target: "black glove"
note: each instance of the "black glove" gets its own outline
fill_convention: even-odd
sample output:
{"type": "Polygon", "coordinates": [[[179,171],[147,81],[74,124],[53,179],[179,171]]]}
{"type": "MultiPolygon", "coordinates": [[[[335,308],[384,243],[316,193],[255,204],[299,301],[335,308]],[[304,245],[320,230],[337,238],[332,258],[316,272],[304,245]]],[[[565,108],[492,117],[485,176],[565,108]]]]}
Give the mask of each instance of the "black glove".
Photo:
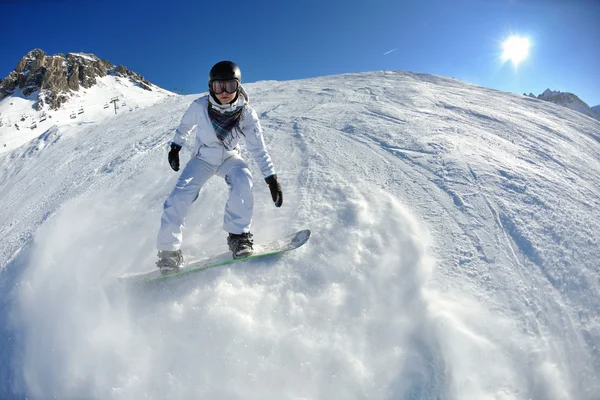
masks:
{"type": "Polygon", "coordinates": [[[283,196],[281,188],[277,180],[277,175],[273,175],[266,178],[265,179],[266,182],[269,186],[270,191],[271,195],[276,207],[281,207],[281,206],[283,202],[283,196]]]}
{"type": "Polygon", "coordinates": [[[180,164],[179,157],[179,151],[181,150],[181,146],[178,145],[174,143],[171,144],[171,149],[168,154],[168,160],[171,167],[174,171],[178,171],[179,169],[180,164]]]}

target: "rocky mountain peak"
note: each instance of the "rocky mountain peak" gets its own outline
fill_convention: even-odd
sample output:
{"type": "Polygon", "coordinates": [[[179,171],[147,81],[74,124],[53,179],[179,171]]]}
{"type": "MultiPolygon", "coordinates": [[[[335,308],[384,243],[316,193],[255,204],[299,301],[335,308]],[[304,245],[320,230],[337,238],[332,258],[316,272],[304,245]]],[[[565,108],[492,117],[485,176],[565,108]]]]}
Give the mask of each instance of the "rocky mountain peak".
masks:
{"type": "Polygon", "coordinates": [[[536,96],[531,93],[527,96],[550,102],[563,106],[579,112],[596,119],[600,121],[600,114],[577,96],[573,93],[556,91],[546,89],[543,93],[538,96],[536,96]]]}
{"type": "Polygon", "coordinates": [[[151,91],[153,85],[142,76],[121,65],[115,66],[109,61],[101,59],[93,54],[77,53],[58,54],[49,56],[41,49],[34,49],[28,53],[20,60],[15,68],[7,77],[0,81],[0,100],[15,93],[19,89],[24,97],[28,97],[37,94],[35,107],[38,111],[47,108],[55,110],[67,101],[71,91],[79,91],[81,87],[86,89],[96,85],[98,79],[108,74],[130,79],[143,89],[151,91]]]}
{"type": "Polygon", "coordinates": [[[46,54],[43,50],[39,49],[34,49],[22,58],[17,65],[13,71],[17,73],[22,73],[26,71],[36,70],[40,68],[45,62],[46,54]]]}
{"type": "Polygon", "coordinates": [[[540,99],[558,103],[573,103],[575,102],[580,103],[584,103],[579,97],[572,93],[567,92],[553,91],[547,88],[542,94],[537,97],[540,99]]]}

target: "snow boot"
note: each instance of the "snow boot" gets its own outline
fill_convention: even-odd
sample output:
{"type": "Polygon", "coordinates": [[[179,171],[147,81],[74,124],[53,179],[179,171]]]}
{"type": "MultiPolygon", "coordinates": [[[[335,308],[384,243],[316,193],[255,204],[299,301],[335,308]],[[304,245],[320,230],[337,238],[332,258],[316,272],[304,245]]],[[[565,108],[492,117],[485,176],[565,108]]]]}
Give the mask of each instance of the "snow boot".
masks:
{"type": "Polygon", "coordinates": [[[183,265],[183,258],[181,250],[177,250],[175,251],[159,251],[158,254],[159,259],[156,264],[160,270],[161,274],[167,274],[179,271],[179,267],[183,265]]]}
{"type": "Polygon", "coordinates": [[[237,234],[230,233],[227,240],[229,248],[232,252],[233,258],[242,258],[250,256],[253,252],[253,237],[251,233],[247,233],[237,234]]]}

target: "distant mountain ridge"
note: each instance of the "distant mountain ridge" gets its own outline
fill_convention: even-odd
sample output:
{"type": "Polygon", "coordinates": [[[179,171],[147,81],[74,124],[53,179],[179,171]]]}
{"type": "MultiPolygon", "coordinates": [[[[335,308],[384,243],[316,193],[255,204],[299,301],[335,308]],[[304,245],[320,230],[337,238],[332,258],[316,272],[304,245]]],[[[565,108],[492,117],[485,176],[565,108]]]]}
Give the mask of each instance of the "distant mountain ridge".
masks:
{"type": "Polygon", "coordinates": [[[92,54],[78,53],[57,54],[50,56],[40,49],[35,49],[25,55],[7,77],[0,81],[0,153],[9,151],[49,132],[56,128],[86,123],[98,122],[125,112],[133,112],[166,100],[177,95],[151,83],[141,75],[121,65],[115,65],[92,54]]]}
{"type": "Polygon", "coordinates": [[[536,96],[531,93],[527,96],[554,103],[584,114],[595,119],[600,121],[600,105],[593,107],[591,107],[577,96],[575,94],[567,92],[553,91],[547,88],[543,93],[538,96],[536,96]]]}
{"type": "Polygon", "coordinates": [[[34,49],[22,58],[12,72],[0,82],[0,100],[14,94],[19,90],[25,98],[31,96],[37,92],[37,98],[34,106],[37,111],[45,109],[56,110],[63,104],[67,102],[71,91],[77,92],[81,88],[88,89],[97,84],[97,79],[110,75],[131,79],[136,85],[145,90],[152,91],[155,86],[140,75],[121,65],[115,66],[110,61],[101,59],[94,54],[78,53],[57,54],[49,56],[42,49],[34,49]]]}

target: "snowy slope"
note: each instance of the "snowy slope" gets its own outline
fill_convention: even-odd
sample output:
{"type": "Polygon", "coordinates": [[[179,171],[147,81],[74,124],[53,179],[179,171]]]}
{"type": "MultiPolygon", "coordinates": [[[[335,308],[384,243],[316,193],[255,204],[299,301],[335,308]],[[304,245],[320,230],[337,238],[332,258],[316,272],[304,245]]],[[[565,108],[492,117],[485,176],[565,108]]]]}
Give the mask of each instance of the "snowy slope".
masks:
{"type": "Polygon", "coordinates": [[[97,78],[97,84],[87,89],[82,88],[78,91],[71,91],[69,101],[57,110],[46,110],[36,111],[33,107],[37,99],[38,91],[24,97],[20,89],[16,89],[13,95],[0,100],[0,154],[10,151],[41,135],[54,126],[67,129],[72,126],[101,121],[115,116],[115,103],[111,103],[112,98],[118,98],[117,105],[117,113],[124,113],[133,112],[177,95],[152,84],[152,91],[144,90],[135,82],[128,78],[111,75],[97,78]]]}
{"type": "MultiPolygon", "coordinates": [[[[221,268],[138,292],[128,291],[114,279],[121,273],[148,269],[155,260],[154,242],[163,202],[178,177],[166,163],[167,143],[193,96],[172,97],[161,104],[91,124],[60,127],[9,153],[0,156],[0,266],[0,397],[138,399],[597,399],[600,392],[600,270],[600,122],[554,104],[482,88],[437,76],[385,71],[284,82],[262,82],[246,87],[265,129],[265,135],[284,190],[285,206],[276,210],[256,170],[254,236],[260,242],[306,227],[314,232],[308,244],[284,257],[221,268]]],[[[227,185],[216,178],[208,183],[189,215],[183,251],[186,256],[205,256],[225,250],[225,233],[220,229],[227,185]]]]}

